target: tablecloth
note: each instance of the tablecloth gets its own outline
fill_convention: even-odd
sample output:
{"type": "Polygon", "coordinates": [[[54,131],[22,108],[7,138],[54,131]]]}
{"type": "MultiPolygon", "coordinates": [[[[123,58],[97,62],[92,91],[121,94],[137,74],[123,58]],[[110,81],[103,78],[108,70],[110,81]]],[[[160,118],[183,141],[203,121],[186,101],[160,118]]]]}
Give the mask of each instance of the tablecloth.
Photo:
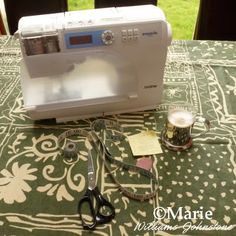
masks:
{"type": "MultiPolygon", "coordinates": [[[[125,134],[129,135],[148,129],[160,132],[165,121],[167,108],[169,103],[187,101],[195,106],[200,114],[208,118],[211,123],[211,128],[208,133],[196,139],[192,147],[186,151],[178,152],[170,151],[162,146],[163,153],[151,156],[153,163],[152,171],[157,177],[159,184],[158,192],[155,198],[143,202],[132,200],[122,194],[112,180],[104,167],[104,163],[98,158],[94,159],[96,170],[97,184],[104,196],[112,202],[116,210],[116,218],[110,223],[97,226],[96,230],[91,232],[84,230],[77,212],[77,205],[87,186],[86,179],[87,155],[83,139],[76,139],[80,144],[79,157],[73,163],[64,160],[57,147],[57,137],[64,131],[75,128],[89,129],[92,119],[87,119],[59,124],[52,120],[38,121],[32,121],[27,115],[24,109],[20,81],[20,66],[21,54],[18,41],[10,36],[0,37],[0,235],[105,235],[146,235],[236,235],[236,165],[235,161],[236,139],[236,42],[210,41],[173,41],[168,50],[164,79],[163,101],[155,110],[110,116],[106,119],[118,121],[122,125],[125,134]],[[198,210],[197,216],[192,215],[198,210]]],[[[137,174],[114,167],[114,174],[122,184],[130,188],[134,191],[143,191],[150,190],[150,184],[142,182],[142,178],[137,174]]],[[[130,153],[129,148],[113,145],[115,158],[132,164],[136,164],[136,159],[130,153]]]]}

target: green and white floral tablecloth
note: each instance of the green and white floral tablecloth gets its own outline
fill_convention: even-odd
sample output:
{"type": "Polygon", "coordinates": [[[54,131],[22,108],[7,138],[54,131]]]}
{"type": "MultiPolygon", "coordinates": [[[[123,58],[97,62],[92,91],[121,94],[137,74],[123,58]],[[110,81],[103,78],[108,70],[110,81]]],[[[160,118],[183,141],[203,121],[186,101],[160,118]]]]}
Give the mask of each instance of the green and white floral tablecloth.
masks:
{"type": "MultiPolygon", "coordinates": [[[[91,123],[90,119],[62,124],[57,124],[52,120],[34,122],[28,118],[24,110],[20,84],[19,63],[21,59],[21,55],[18,42],[9,36],[0,37],[0,236],[27,235],[108,235],[121,236],[132,235],[225,235],[236,236],[236,165],[235,161],[236,143],[236,42],[186,41],[174,41],[169,49],[164,81],[163,102],[155,111],[118,115],[107,118],[114,120],[118,120],[122,125],[126,134],[136,133],[142,130],[149,129],[161,130],[166,116],[166,106],[170,103],[176,101],[187,101],[194,104],[200,114],[204,114],[211,122],[211,131],[196,140],[190,150],[182,152],[172,152],[163,148],[163,153],[153,156],[153,165],[152,172],[158,176],[159,188],[156,198],[143,202],[137,202],[122,195],[107,173],[100,159],[95,159],[98,186],[105,196],[112,202],[116,209],[116,217],[110,224],[100,225],[91,233],[84,231],[77,213],[77,202],[83,196],[86,185],[87,152],[82,139],[77,140],[81,147],[78,160],[69,163],[64,160],[58,151],[56,142],[59,134],[66,130],[78,127],[88,129],[91,123]],[[209,211],[213,214],[209,220],[205,217],[193,219],[177,219],[173,216],[157,220],[153,211],[158,207],[165,209],[172,209],[174,214],[180,209],[184,212],[193,212],[200,209],[204,212],[209,211]],[[151,222],[155,222],[156,230],[150,228],[151,222]],[[229,228],[223,231],[223,226],[229,228]]],[[[150,188],[149,184],[143,184],[139,175],[114,169],[114,173],[120,182],[136,191],[150,188]]],[[[126,147],[114,146],[115,158],[134,164],[136,160],[130,155],[130,150],[126,147]]]]}

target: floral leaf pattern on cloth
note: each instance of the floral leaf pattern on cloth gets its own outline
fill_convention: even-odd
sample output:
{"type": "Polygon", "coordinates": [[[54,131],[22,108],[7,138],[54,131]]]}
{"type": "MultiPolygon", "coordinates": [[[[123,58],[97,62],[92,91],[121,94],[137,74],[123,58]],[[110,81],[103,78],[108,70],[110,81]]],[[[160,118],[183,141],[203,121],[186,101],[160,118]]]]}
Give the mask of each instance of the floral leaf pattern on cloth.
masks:
{"type": "Polygon", "coordinates": [[[6,169],[3,169],[0,173],[2,177],[0,177],[0,200],[2,200],[6,203],[8,204],[12,204],[15,202],[21,203],[25,201],[26,201],[26,195],[25,193],[32,191],[32,189],[28,183],[29,181],[33,181],[37,179],[37,177],[32,174],[38,170],[34,168],[29,169],[31,165],[29,164],[24,164],[20,166],[18,162],[15,162],[12,166],[12,170],[10,171],[6,169]]]}

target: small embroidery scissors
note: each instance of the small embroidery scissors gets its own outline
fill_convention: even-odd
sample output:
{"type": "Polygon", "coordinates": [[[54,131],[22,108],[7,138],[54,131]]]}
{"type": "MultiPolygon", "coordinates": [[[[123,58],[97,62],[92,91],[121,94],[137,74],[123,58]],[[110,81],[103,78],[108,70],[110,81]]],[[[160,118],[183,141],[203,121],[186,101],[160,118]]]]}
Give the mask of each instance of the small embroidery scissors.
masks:
{"type": "Polygon", "coordinates": [[[95,229],[96,225],[98,224],[102,224],[110,222],[115,216],[115,209],[112,204],[105,199],[100,192],[97,186],[96,185],[96,179],[93,162],[91,152],[89,149],[88,154],[88,187],[85,193],[85,194],[79,202],[78,207],[78,212],[82,221],[83,227],[85,229],[95,229]],[[87,215],[86,212],[86,207],[90,208],[89,209],[89,213],[87,215]],[[109,212],[106,213],[108,214],[104,214],[104,210],[109,212]]]}

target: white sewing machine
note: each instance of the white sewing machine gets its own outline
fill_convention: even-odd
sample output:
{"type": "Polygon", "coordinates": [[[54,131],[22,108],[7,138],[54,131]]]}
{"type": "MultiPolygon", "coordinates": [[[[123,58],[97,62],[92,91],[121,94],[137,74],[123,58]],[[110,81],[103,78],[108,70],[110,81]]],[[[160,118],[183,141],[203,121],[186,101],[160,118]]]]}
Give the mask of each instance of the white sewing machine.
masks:
{"type": "Polygon", "coordinates": [[[162,11],[157,7],[150,5],[140,6],[97,9],[24,17],[19,20],[18,32],[23,56],[21,67],[21,77],[24,105],[30,117],[35,120],[39,119],[56,118],[58,122],[117,113],[121,113],[155,108],[161,102],[163,75],[168,45],[171,43],[171,30],[162,11]]]}

